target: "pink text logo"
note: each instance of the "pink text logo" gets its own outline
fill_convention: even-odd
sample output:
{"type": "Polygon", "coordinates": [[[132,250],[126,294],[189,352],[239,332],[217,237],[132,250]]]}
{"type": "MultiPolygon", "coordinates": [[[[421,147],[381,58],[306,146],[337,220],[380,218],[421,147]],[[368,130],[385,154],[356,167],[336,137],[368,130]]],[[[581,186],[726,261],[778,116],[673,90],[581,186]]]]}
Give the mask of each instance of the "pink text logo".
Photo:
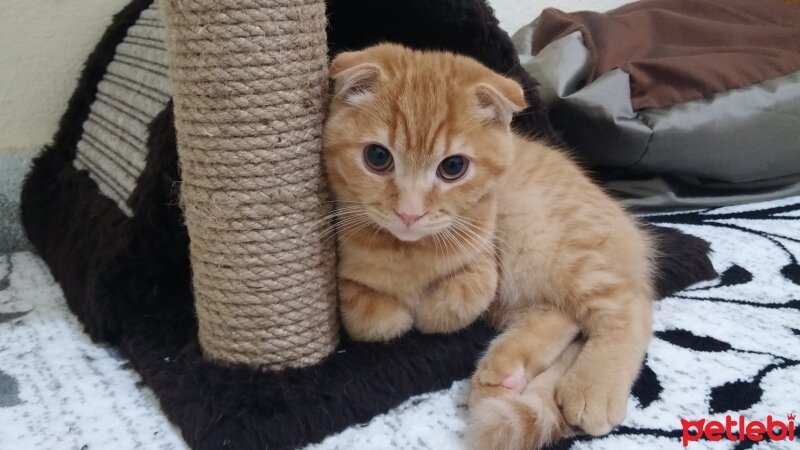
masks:
{"type": "Polygon", "coordinates": [[[794,442],[795,434],[795,414],[788,414],[786,422],[774,419],[770,414],[765,421],[755,420],[747,420],[744,416],[739,416],[737,421],[729,415],[725,417],[725,422],[715,421],[707,421],[703,419],[691,421],[681,418],[683,432],[682,437],[683,446],[687,447],[689,442],[698,441],[702,438],[711,441],[718,441],[725,439],[732,441],[741,441],[748,440],[754,442],[758,442],[767,438],[773,441],[789,440],[794,442]]]}

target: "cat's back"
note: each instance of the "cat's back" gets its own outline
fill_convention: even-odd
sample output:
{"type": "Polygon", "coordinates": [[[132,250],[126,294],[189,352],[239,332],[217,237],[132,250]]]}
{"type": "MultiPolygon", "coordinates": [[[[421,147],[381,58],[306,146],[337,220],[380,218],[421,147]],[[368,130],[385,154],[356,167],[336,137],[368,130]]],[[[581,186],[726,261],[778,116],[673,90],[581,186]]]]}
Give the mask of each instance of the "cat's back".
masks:
{"type": "Polygon", "coordinates": [[[515,136],[513,140],[515,156],[509,172],[500,190],[501,213],[511,214],[535,211],[537,216],[559,214],[559,212],[573,211],[582,205],[590,206],[596,202],[605,203],[609,200],[601,189],[592,183],[588,177],[566,153],[541,141],[515,136]]]}
{"type": "Polygon", "coordinates": [[[648,240],[627,211],[591,180],[567,154],[542,142],[532,141],[517,137],[515,141],[516,158],[498,197],[498,228],[500,235],[507,243],[502,259],[506,276],[506,290],[514,291],[515,281],[533,277],[533,285],[551,286],[553,278],[589,255],[596,260],[615,261],[627,271],[646,272],[647,261],[639,256],[647,254],[648,240]]]}

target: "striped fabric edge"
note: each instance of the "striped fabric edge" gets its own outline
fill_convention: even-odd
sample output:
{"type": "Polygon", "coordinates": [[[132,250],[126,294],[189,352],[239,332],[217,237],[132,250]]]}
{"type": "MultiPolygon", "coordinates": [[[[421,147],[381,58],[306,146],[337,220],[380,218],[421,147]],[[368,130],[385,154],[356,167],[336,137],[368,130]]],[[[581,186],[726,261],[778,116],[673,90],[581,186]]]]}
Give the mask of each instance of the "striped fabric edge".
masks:
{"type": "Polygon", "coordinates": [[[143,10],[135,24],[128,28],[125,39],[116,47],[114,57],[98,85],[96,97],[90,108],[89,116],[84,123],[81,137],[77,144],[73,166],[79,170],[84,170],[97,185],[101,193],[115,202],[128,218],[134,214],[128,202],[138,179],[144,169],[147,152],[148,125],[167,105],[171,97],[167,71],[167,56],[164,44],[164,30],[158,2],[154,1],[149,7],[143,10]]]}

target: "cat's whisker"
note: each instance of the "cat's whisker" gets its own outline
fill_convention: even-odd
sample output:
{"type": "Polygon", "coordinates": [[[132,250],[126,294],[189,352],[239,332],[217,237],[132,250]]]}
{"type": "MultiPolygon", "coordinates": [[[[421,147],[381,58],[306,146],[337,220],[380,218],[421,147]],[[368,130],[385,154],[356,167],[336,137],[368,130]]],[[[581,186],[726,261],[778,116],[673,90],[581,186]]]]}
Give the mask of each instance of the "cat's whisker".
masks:
{"type": "Polygon", "coordinates": [[[322,222],[328,221],[332,223],[356,215],[366,215],[364,209],[360,207],[350,207],[346,208],[340,208],[333,211],[318,219],[311,223],[311,226],[315,226],[322,222]]]}
{"type": "Polygon", "coordinates": [[[334,226],[330,227],[326,230],[326,236],[335,234],[340,233],[345,230],[362,222],[366,221],[366,219],[358,217],[359,218],[353,218],[345,222],[334,224],[334,226]]]}
{"type": "MultiPolygon", "coordinates": [[[[437,259],[439,256],[439,252],[440,248],[439,247],[440,245],[438,233],[436,233],[430,236],[432,237],[434,243],[434,247],[437,259]]],[[[442,257],[444,257],[445,253],[444,254],[444,249],[442,249],[442,257]]]]}
{"type": "Polygon", "coordinates": [[[370,220],[366,214],[355,214],[350,216],[340,219],[333,224],[333,228],[338,230],[342,230],[356,223],[361,223],[359,222],[370,220]]]}
{"type": "MultiPolygon", "coordinates": [[[[341,235],[341,230],[339,229],[331,228],[321,235],[321,243],[326,245],[329,241],[334,240],[339,236],[341,235]]],[[[353,226],[357,225],[354,222],[353,226]]]]}
{"type": "Polygon", "coordinates": [[[439,233],[438,234],[440,238],[443,245],[443,251],[448,251],[452,245],[452,244],[447,238],[447,228],[439,233]]]}
{"type": "MultiPolygon", "coordinates": [[[[487,242],[487,243],[492,251],[496,252],[498,249],[497,247],[492,240],[491,240],[487,242]]],[[[467,262],[467,264],[471,263],[480,257],[480,253],[476,252],[467,262]]],[[[498,270],[501,275],[503,270],[502,266],[498,266],[498,270]]]]}
{"type": "Polygon", "coordinates": [[[455,215],[454,218],[455,219],[466,222],[482,226],[486,223],[477,219],[466,216],[459,215],[455,215]]]}
{"type": "MultiPolygon", "coordinates": [[[[321,245],[327,245],[331,243],[332,241],[335,242],[339,241],[345,238],[346,237],[341,231],[337,230],[337,232],[329,234],[325,239],[321,241],[321,245]]],[[[360,224],[358,225],[352,225],[355,226],[360,226],[360,224]]],[[[361,224],[366,223],[365,221],[361,224]]]]}
{"type": "Polygon", "coordinates": [[[443,236],[441,232],[440,232],[435,236],[437,236],[437,240],[440,246],[443,258],[450,251],[449,247],[443,236]]]}
{"type": "Polygon", "coordinates": [[[355,226],[346,232],[346,234],[340,235],[340,239],[347,239],[366,227],[375,224],[371,220],[367,220],[365,221],[359,225],[355,226]]]}
{"type": "Polygon", "coordinates": [[[452,230],[454,229],[450,228],[446,231],[449,231],[444,235],[453,243],[454,247],[458,249],[460,253],[464,254],[468,254],[467,250],[463,243],[459,241],[459,239],[454,235],[453,234],[452,230]]]}
{"type": "Polygon", "coordinates": [[[316,220],[310,224],[314,226],[321,222],[343,215],[356,211],[360,211],[364,208],[356,207],[351,207],[349,208],[342,208],[336,209],[316,219],[316,220]]]}
{"type": "Polygon", "coordinates": [[[353,204],[365,206],[368,206],[368,204],[364,202],[355,201],[339,200],[325,200],[327,201],[323,201],[323,203],[345,204],[353,204]]]}
{"type": "Polygon", "coordinates": [[[319,221],[327,219],[335,216],[340,213],[340,210],[335,209],[333,210],[328,212],[323,215],[319,216],[316,221],[318,222],[319,221]]]}
{"type": "Polygon", "coordinates": [[[343,219],[333,220],[321,227],[320,232],[325,235],[332,233],[341,228],[342,228],[343,224],[346,225],[351,221],[355,220],[361,216],[353,216],[351,217],[347,217],[343,219]]]}
{"type": "MultiPolygon", "coordinates": [[[[507,234],[496,228],[490,233],[494,236],[491,243],[496,250],[515,251],[516,247],[511,245],[503,236],[507,237],[507,234]],[[496,243],[504,244],[505,248],[500,248],[496,243]]],[[[477,232],[490,234],[488,230],[484,227],[483,227],[481,222],[461,216],[457,216],[453,218],[458,222],[465,221],[469,223],[469,231],[473,231],[471,227],[475,228],[477,232]]]]}
{"type": "Polygon", "coordinates": [[[350,209],[355,208],[359,208],[363,209],[366,204],[358,203],[352,202],[354,203],[347,203],[337,204],[335,210],[347,209],[350,208],[350,209]],[[356,206],[349,206],[351,205],[358,205],[356,206]],[[342,204],[347,206],[341,206],[342,204]]]}
{"type": "MultiPolygon", "coordinates": [[[[475,252],[470,256],[464,264],[466,265],[471,264],[476,261],[480,259],[484,253],[479,252],[475,252]]],[[[491,247],[487,250],[491,250],[494,251],[495,249],[491,247]]],[[[481,288],[478,286],[476,286],[476,290],[477,289],[481,288]]]]}
{"type": "Polygon", "coordinates": [[[325,229],[326,234],[335,234],[340,231],[346,228],[361,222],[370,220],[368,216],[362,213],[363,214],[354,214],[338,220],[325,229]]]}
{"type": "Polygon", "coordinates": [[[477,226],[474,227],[477,228],[477,231],[473,230],[470,224],[462,221],[457,216],[454,221],[456,228],[467,234],[484,245],[488,245],[490,248],[494,248],[493,235],[490,231],[477,226]]]}
{"type": "MultiPolygon", "coordinates": [[[[477,282],[470,280],[469,284],[467,287],[473,295],[479,295],[481,287],[477,282]]],[[[480,253],[473,253],[464,263],[464,265],[468,265],[473,263],[480,257],[480,253]]],[[[453,279],[458,275],[458,271],[453,271],[444,276],[443,280],[449,281],[453,279]]],[[[450,230],[445,230],[445,232],[441,233],[442,237],[454,238],[450,230]]],[[[455,245],[459,245],[457,240],[453,241],[450,242],[455,242],[455,245]]],[[[461,253],[464,253],[463,246],[462,247],[461,253]]]]}
{"type": "Polygon", "coordinates": [[[358,205],[352,206],[349,204],[345,204],[345,206],[339,205],[336,206],[333,211],[335,212],[338,211],[344,211],[361,210],[365,210],[365,206],[362,205],[358,205]]]}
{"type": "Polygon", "coordinates": [[[341,220],[342,218],[336,215],[326,216],[327,217],[320,218],[310,223],[308,226],[312,228],[315,228],[323,224],[323,228],[328,228],[334,225],[337,220],[341,220]]]}
{"type": "Polygon", "coordinates": [[[381,227],[373,222],[372,224],[373,226],[373,230],[370,235],[369,238],[367,246],[370,247],[372,246],[374,238],[375,238],[380,231],[381,227]]]}
{"type": "MultiPolygon", "coordinates": [[[[494,239],[491,240],[491,244],[494,251],[500,254],[506,254],[515,252],[518,247],[517,245],[511,245],[507,240],[508,235],[501,230],[496,228],[493,234],[494,239]]],[[[462,220],[471,223],[471,225],[475,227],[481,232],[486,232],[485,228],[483,227],[483,223],[477,220],[457,215],[456,220],[462,220]]],[[[498,264],[498,272],[502,279],[509,269],[504,264],[498,264]]]]}
{"type": "MultiPolygon", "coordinates": [[[[466,233],[460,224],[454,222],[453,230],[462,240],[464,242],[474,251],[474,254],[479,254],[483,252],[474,241],[470,235],[466,233]]],[[[475,236],[481,237],[476,234],[475,236]]]]}
{"type": "Polygon", "coordinates": [[[352,225],[353,223],[370,220],[369,216],[364,213],[352,213],[352,214],[339,218],[334,222],[334,228],[340,229],[344,229],[352,225]]]}

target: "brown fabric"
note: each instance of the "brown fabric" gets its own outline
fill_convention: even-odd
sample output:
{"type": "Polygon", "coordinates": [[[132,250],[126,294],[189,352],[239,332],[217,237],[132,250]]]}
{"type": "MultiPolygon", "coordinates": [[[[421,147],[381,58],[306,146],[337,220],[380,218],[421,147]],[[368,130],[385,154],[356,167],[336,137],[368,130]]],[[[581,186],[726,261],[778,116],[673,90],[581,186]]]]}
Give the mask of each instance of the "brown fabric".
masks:
{"type": "Polygon", "coordinates": [[[549,43],[579,30],[593,59],[593,69],[587,82],[591,82],[615,68],[619,68],[629,74],[631,79],[631,99],[634,110],[666,106],[753,84],[785,75],[800,69],[800,4],[794,0],[642,0],[604,14],[591,12],[566,13],[550,8],[542,12],[533,37],[533,54],[537,53],[549,43]]]}

